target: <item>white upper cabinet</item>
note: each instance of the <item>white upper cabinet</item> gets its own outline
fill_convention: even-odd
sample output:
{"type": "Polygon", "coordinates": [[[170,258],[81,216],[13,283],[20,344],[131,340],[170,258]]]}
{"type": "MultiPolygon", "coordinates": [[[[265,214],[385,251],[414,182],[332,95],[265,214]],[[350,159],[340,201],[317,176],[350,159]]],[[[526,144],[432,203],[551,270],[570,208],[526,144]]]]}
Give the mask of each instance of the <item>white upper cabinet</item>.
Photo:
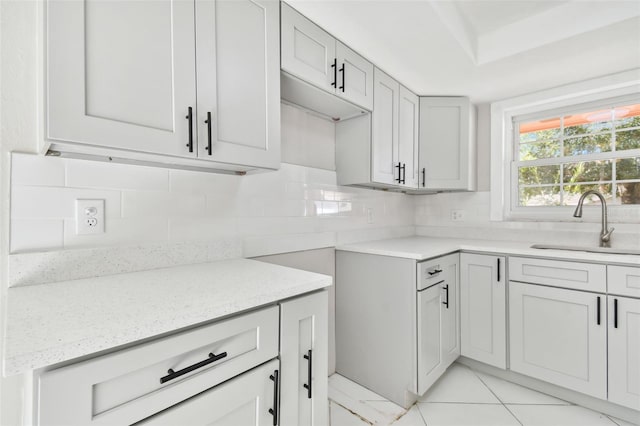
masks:
{"type": "Polygon", "coordinates": [[[271,0],[244,0],[228,1],[196,0],[197,81],[198,93],[198,157],[222,162],[236,162],[241,160],[243,164],[277,169],[280,161],[280,101],[279,97],[280,67],[277,53],[279,49],[279,3],[271,0]]]}
{"type": "Polygon", "coordinates": [[[278,169],[280,153],[279,5],[277,1],[168,0],[146,1],[70,1],[48,0],[46,11],[46,40],[47,52],[46,75],[46,134],[52,149],[70,153],[105,156],[163,163],[243,171],[258,168],[278,169]],[[190,159],[206,159],[212,162],[194,161],[190,159]]]}
{"type": "Polygon", "coordinates": [[[195,115],[196,98],[194,2],[163,0],[150,2],[128,1],[58,1],[48,0],[46,10],[47,48],[46,93],[47,111],[46,118],[48,138],[73,143],[190,157],[195,157],[197,152],[189,150],[189,107],[195,115]]]}
{"type": "Polygon", "coordinates": [[[335,94],[352,103],[368,110],[373,108],[373,65],[365,59],[338,41],[333,37],[285,3],[281,3],[282,18],[281,29],[281,69],[329,93],[335,94]]]}
{"type": "Polygon", "coordinates": [[[409,188],[417,188],[419,183],[418,164],[418,147],[419,125],[419,98],[414,94],[403,86],[400,85],[398,115],[398,161],[402,163],[402,186],[409,188]]]}
{"type": "Polygon", "coordinates": [[[285,3],[281,3],[281,68],[286,71],[320,88],[335,91],[337,71],[336,64],[336,42],[333,37],[285,3]]]}
{"type": "Polygon", "coordinates": [[[472,191],[476,189],[475,118],[475,111],[468,98],[460,97],[420,97],[420,118],[419,171],[421,178],[419,188],[429,190],[453,190],[472,191]]]}
{"type": "Polygon", "coordinates": [[[372,166],[371,181],[389,185],[395,185],[401,183],[402,166],[398,158],[398,108],[400,92],[400,87],[399,83],[383,72],[376,68],[374,74],[374,88],[375,94],[372,118],[371,157],[372,166]]]}
{"type": "Polygon", "coordinates": [[[336,42],[337,89],[336,91],[339,96],[369,110],[373,109],[373,81],[374,67],[372,64],[339,41],[336,42]]]}

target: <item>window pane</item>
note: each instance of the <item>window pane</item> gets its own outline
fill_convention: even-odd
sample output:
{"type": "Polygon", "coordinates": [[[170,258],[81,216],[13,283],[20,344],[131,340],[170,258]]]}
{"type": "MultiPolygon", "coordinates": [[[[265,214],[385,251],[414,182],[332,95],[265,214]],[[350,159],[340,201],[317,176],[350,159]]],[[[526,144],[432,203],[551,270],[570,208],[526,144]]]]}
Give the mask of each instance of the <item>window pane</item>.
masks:
{"type": "Polygon", "coordinates": [[[635,182],[631,183],[617,183],[617,194],[622,204],[640,204],[640,182],[635,182]]]}
{"type": "Polygon", "coordinates": [[[548,187],[532,187],[520,188],[519,193],[519,206],[556,206],[560,205],[560,186],[550,186],[548,187]]]}
{"type": "MultiPolygon", "coordinates": [[[[604,196],[606,201],[609,202],[613,199],[612,192],[612,183],[605,183],[603,184],[594,184],[572,185],[564,185],[563,205],[577,205],[580,196],[585,192],[589,190],[595,190],[600,192],[604,196]]],[[[589,205],[593,204],[595,205],[600,204],[599,198],[596,196],[589,196],[584,200],[584,205],[589,205]]]]}
{"type": "Polygon", "coordinates": [[[522,123],[519,125],[520,143],[528,143],[547,140],[557,139],[560,135],[560,118],[553,118],[532,122],[522,123]]]}
{"type": "Polygon", "coordinates": [[[620,107],[616,107],[614,111],[616,123],[616,128],[640,127],[640,104],[631,105],[620,107]]]}
{"type": "Polygon", "coordinates": [[[546,158],[560,157],[560,142],[556,139],[551,141],[547,141],[532,143],[521,144],[519,156],[520,161],[525,161],[546,158]]]}
{"type": "Polygon", "coordinates": [[[571,183],[586,182],[608,181],[612,180],[612,164],[610,160],[594,161],[587,162],[569,163],[564,165],[564,183],[566,184],[571,183]]]}
{"type": "Polygon", "coordinates": [[[640,129],[631,130],[623,131],[616,132],[616,150],[640,149],[640,129]]]}
{"type": "Polygon", "coordinates": [[[565,136],[581,135],[606,131],[612,128],[612,109],[604,109],[606,110],[601,110],[571,115],[563,117],[564,121],[564,132],[565,136]]]}
{"type": "Polygon", "coordinates": [[[602,134],[600,135],[595,135],[565,139],[564,142],[564,156],[570,156],[583,155],[611,151],[611,134],[602,134]]]}
{"type": "Polygon", "coordinates": [[[640,179],[640,156],[635,158],[619,159],[616,163],[616,180],[625,180],[640,179]]]}
{"type": "Polygon", "coordinates": [[[551,165],[549,166],[542,166],[520,167],[519,170],[519,184],[524,185],[558,184],[560,181],[560,165],[551,165]]]}

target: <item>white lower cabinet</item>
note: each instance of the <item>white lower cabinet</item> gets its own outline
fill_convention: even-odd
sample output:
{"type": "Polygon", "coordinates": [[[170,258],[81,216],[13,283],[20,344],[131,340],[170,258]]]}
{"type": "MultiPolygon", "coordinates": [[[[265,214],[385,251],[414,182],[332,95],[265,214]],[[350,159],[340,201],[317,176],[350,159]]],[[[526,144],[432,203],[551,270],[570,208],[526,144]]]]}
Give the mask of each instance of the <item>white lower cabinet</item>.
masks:
{"type": "Polygon", "coordinates": [[[326,291],[320,291],[268,307],[63,367],[44,372],[37,376],[38,394],[36,419],[38,425],[109,425],[134,423],[172,425],[323,425],[327,424],[328,298],[326,291]]]}
{"type": "Polygon", "coordinates": [[[485,255],[462,253],[460,257],[460,313],[461,355],[504,369],[506,368],[506,293],[505,258],[501,256],[485,255]]]}
{"type": "Polygon", "coordinates": [[[442,325],[440,312],[441,298],[441,289],[440,285],[433,285],[433,286],[419,292],[418,295],[418,394],[422,394],[436,381],[439,376],[442,363],[442,325]]]}
{"type": "Polygon", "coordinates": [[[328,292],[322,292],[281,303],[281,345],[280,356],[282,364],[281,391],[281,411],[279,424],[283,426],[320,426],[328,424],[327,416],[328,412],[328,384],[327,380],[328,370],[328,292]]]}
{"type": "Polygon", "coordinates": [[[510,323],[510,365],[512,370],[524,374],[567,388],[602,399],[607,399],[607,333],[606,296],[601,294],[515,282],[510,282],[509,295],[510,323]]]}
{"type": "Polygon", "coordinates": [[[272,426],[274,415],[277,415],[277,400],[274,396],[277,390],[275,382],[278,376],[279,364],[277,360],[272,361],[221,385],[204,392],[138,423],[142,425],[164,425],[168,426],[183,425],[193,425],[228,426],[235,425],[272,426]]]}
{"type": "Polygon", "coordinates": [[[609,314],[608,329],[608,367],[609,379],[608,398],[611,402],[631,408],[640,410],[640,299],[634,299],[626,297],[608,296],[608,310],[609,314]]]}

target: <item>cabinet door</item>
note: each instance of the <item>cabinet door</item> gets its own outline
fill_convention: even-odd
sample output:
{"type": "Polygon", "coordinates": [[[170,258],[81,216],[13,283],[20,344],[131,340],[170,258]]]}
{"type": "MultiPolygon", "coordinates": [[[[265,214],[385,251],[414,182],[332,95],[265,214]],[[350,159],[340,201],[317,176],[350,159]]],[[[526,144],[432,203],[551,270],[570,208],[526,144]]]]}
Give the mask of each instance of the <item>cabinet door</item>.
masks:
{"type": "Polygon", "coordinates": [[[336,39],[282,1],[281,6],[282,17],[281,34],[281,69],[298,77],[324,90],[335,93],[337,72],[336,59],[336,39]]]}
{"type": "Polygon", "coordinates": [[[607,399],[607,345],[606,304],[605,296],[593,293],[514,282],[510,282],[509,292],[510,326],[510,366],[511,370],[602,399],[607,399]]]}
{"type": "Polygon", "coordinates": [[[608,370],[609,378],[608,399],[613,402],[636,410],[640,410],[640,300],[623,297],[616,297],[608,296],[608,305],[609,318],[608,325],[608,370]]]}
{"type": "Polygon", "coordinates": [[[151,2],[129,1],[66,1],[48,0],[46,33],[47,67],[46,83],[47,89],[47,138],[73,143],[190,157],[195,156],[195,133],[192,153],[188,146],[190,130],[187,117],[190,106],[195,120],[196,98],[194,18],[194,3],[175,0],[160,0],[151,2]]]}
{"type": "Polygon", "coordinates": [[[459,284],[459,256],[456,254],[447,257],[448,262],[443,266],[445,282],[441,285],[443,296],[441,307],[442,325],[442,360],[445,369],[451,364],[460,356],[460,339],[458,313],[459,311],[458,292],[459,284]]]}
{"type": "Polygon", "coordinates": [[[377,68],[374,71],[374,109],[372,115],[372,181],[392,185],[398,185],[398,178],[400,171],[398,164],[398,108],[400,87],[399,83],[377,68]]]}
{"type": "Polygon", "coordinates": [[[417,188],[419,179],[417,167],[418,153],[419,110],[419,98],[405,87],[400,86],[399,95],[398,144],[399,160],[403,165],[403,178],[405,183],[402,185],[410,188],[417,188]]]}
{"type": "Polygon", "coordinates": [[[461,264],[460,281],[461,339],[461,355],[504,369],[506,368],[506,291],[504,271],[505,257],[462,253],[460,259],[461,264]]]}
{"type": "Polygon", "coordinates": [[[463,190],[475,190],[475,169],[473,165],[475,161],[475,131],[472,127],[471,107],[468,98],[458,97],[421,97],[420,102],[420,173],[424,169],[426,180],[425,188],[430,189],[463,190]]]}
{"type": "Polygon", "coordinates": [[[280,78],[279,3],[271,0],[196,0],[197,70],[198,104],[197,120],[198,138],[198,157],[223,162],[270,168],[278,168],[280,161],[280,78]]]}
{"type": "Polygon", "coordinates": [[[418,394],[423,395],[429,388],[440,376],[442,371],[441,322],[441,287],[439,283],[428,288],[418,292],[418,366],[418,394]]]}
{"type": "Polygon", "coordinates": [[[273,404],[278,402],[274,397],[274,392],[276,388],[274,380],[278,379],[278,361],[274,360],[268,363],[241,375],[228,382],[224,383],[146,419],[136,424],[143,425],[165,425],[169,426],[180,425],[215,425],[219,426],[238,425],[246,425],[265,426],[275,424],[273,416],[278,414],[277,409],[273,404]]]}
{"type": "Polygon", "coordinates": [[[322,426],[327,424],[328,372],[328,292],[324,291],[289,301],[281,304],[281,343],[280,357],[282,365],[281,411],[280,422],[282,426],[311,425],[322,426]]]}
{"type": "Polygon", "coordinates": [[[374,65],[337,40],[336,52],[338,72],[337,77],[337,94],[349,101],[366,109],[373,110],[373,93],[374,65]]]}

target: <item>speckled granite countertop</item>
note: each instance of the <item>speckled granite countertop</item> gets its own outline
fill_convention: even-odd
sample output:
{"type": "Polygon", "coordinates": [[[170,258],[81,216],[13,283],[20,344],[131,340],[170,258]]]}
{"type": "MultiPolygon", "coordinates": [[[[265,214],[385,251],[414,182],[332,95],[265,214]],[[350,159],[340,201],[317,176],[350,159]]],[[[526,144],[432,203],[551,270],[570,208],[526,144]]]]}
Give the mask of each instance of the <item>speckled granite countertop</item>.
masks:
{"type": "Polygon", "coordinates": [[[328,276],[246,259],[235,259],[214,262],[37,285],[16,287],[8,289],[6,325],[3,360],[3,374],[7,376],[55,364],[210,321],[330,286],[333,279],[328,276]]]}
{"type": "Polygon", "coordinates": [[[526,256],[557,259],[562,260],[631,265],[640,266],[640,255],[622,255],[603,253],[596,253],[577,251],[538,249],[531,248],[531,243],[445,238],[419,237],[400,238],[374,241],[336,246],[337,250],[365,253],[386,256],[414,259],[419,261],[458,251],[465,251],[495,253],[517,256],[526,256]]]}

